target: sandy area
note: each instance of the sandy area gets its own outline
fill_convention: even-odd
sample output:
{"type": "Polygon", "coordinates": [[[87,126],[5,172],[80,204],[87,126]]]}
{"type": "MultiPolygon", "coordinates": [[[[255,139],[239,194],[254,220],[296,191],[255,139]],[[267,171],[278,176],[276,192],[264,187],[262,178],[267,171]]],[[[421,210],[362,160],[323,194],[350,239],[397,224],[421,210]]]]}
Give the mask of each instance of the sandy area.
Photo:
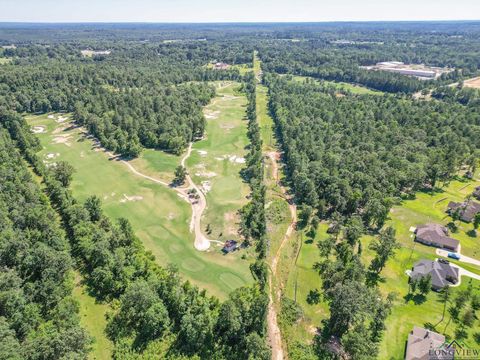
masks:
{"type": "Polygon", "coordinates": [[[128,201],[138,201],[143,200],[143,197],[141,196],[135,195],[129,196],[125,194],[123,194],[123,199],[120,200],[121,203],[124,203],[128,201]]]}
{"type": "Polygon", "coordinates": [[[47,132],[46,131],[46,130],[45,126],[35,126],[32,128],[32,132],[36,134],[43,133],[47,132]]]}

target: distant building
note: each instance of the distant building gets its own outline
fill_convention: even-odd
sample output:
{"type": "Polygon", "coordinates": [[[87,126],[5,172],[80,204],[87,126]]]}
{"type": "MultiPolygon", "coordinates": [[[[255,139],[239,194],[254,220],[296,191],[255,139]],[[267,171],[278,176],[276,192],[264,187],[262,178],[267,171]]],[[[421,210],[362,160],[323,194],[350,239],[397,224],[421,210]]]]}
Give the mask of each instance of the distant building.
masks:
{"type": "Polygon", "coordinates": [[[445,287],[457,283],[459,279],[459,270],[457,267],[453,267],[447,260],[442,260],[436,261],[423,259],[415,263],[410,274],[410,279],[413,280],[419,279],[431,275],[432,289],[437,291],[445,287]]]}
{"type": "Polygon", "coordinates": [[[426,329],[414,326],[408,337],[405,360],[447,360],[454,359],[452,352],[447,349],[445,345],[445,337],[442,335],[426,329]]]}
{"type": "Polygon", "coordinates": [[[425,78],[435,78],[438,74],[434,71],[429,70],[411,69],[392,67],[382,67],[381,70],[390,72],[397,73],[404,75],[408,75],[413,76],[425,78]]]}
{"type": "Polygon", "coordinates": [[[417,227],[415,231],[415,241],[422,243],[426,245],[442,248],[452,251],[456,252],[458,251],[459,241],[448,236],[448,232],[447,228],[441,225],[432,223],[423,225],[417,227]]]}
{"type": "Polygon", "coordinates": [[[225,243],[223,249],[222,247],[222,251],[226,254],[235,251],[239,248],[238,242],[234,240],[227,240],[225,243]]]}
{"type": "Polygon", "coordinates": [[[219,70],[225,70],[229,68],[231,66],[227,64],[222,62],[218,62],[214,64],[214,69],[219,70]]]}
{"type": "Polygon", "coordinates": [[[447,209],[447,214],[451,215],[458,211],[459,216],[461,220],[467,222],[471,222],[474,218],[476,214],[480,212],[480,203],[472,201],[466,201],[461,203],[455,202],[449,202],[447,209]]]}

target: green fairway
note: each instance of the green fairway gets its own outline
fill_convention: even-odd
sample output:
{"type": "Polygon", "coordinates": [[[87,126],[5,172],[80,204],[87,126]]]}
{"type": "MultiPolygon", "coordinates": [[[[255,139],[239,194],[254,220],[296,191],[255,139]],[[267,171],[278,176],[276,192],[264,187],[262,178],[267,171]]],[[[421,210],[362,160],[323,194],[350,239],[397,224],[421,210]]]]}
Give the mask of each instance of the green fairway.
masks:
{"type": "MultiPolygon", "coordinates": [[[[84,200],[91,195],[96,195],[103,199],[105,212],[113,218],[125,217],[129,219],[135,231],[147,249],[153,253],[160,265],[175,264],[184,277],[222,299],[234,289],[252,281],[248,260],[241,259],[240,255],[224,256],[217,247],[213,247],[207,252],[199,252],[193,248],[193,235],[189,230],[191,211],[190,205],[169,188],[133,174],[124,163],[110,159],[106,153],[95,147],[95,143],[85,135],[82,129],[73,127],[69,120],[60,123],[57,114],[54,119],[45,115],[39,116],[28,116],[27,119],[40,138],[43,148],[39,154],[47,163],[64,160],[72,164],[76,171],[71,186],[75,196],[80,200],[84,200]]],[[[160,152],[146,151],[142,158],[132,164],[142,163],[156,177],[167,176],[180,160],[160,152]],[[159,175],[154,171],[160,168],[159,175]]],[[[244,200],[245,192],[240,200],[240,190],[246,188],[238,178],[238,171],[242,165],[232,164],[222,185],[216,184],[222,192],[217,195],[218,199],[228,191],[230,182],[236,181],[234,191],[229,195],[238,198],[234,201],[227,198],[227,203],[235,213],[233,208],[240,205],[244,200]]],[[[234,111],[239,117],[243,109],[240,102],[234,111]]],[[[225,219],[224,213],[217,213],[218,218],[225,219]]],[[[240,141],[241,146],[246,145],[240,141]]]]}
{"type": "Polygon", "coordinates": [[[90,336],[94,338],[94,340],[91,353],[89,355],[89,359],[98,360],[110,359],[112,354],[113,345],[106,336],[105,332],[107,321],[105,316],[109,308],[107,304],[100,304],[96,302],[94,298],[89,295],[86,288],[82,285],[80,275],[77,273],[75,281],[75,287],[73,291],[74,298],[78,301],[80,309],[79,312],[81,324],[88,332],[90,336]]]}
{"type": "MultiPolygon", "coordinates": [[[[217,95],[204,110],[207,121],[206,134],[205,138],[195,143],[190,158],[186,161],[186,166],[194,182],[200,186],[206,194],[207,207],[202,220],[202,225],[204,230],[209,227],[210,231],[209,238],[224,241],[230,239],[239,239],[238,228],[239,219],[238,210],[248,202],[249,186],[241,179],[240,172],[244,166],[245,158],[249,141],[246,134],[247,130],[247,123],[245,115],[246,98],[243,93],[239,93],[240,84],[232,82],[216,83],[217,95]]],[[[244,251],[233,254],[228,254],[229,258],[237,257],[244,251]]]]}

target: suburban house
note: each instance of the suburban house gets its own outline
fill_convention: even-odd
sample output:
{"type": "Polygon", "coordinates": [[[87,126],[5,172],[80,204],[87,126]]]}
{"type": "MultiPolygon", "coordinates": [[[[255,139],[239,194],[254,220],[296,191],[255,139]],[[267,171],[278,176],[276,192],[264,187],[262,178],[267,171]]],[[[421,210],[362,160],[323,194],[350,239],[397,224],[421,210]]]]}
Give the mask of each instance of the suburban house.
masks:
{"type": "Polygon", "coordinates": [[[445,337],[442,335],[426,329],[414,326],[408,337],[406,348],[405,360],[429,360],[433,359],[444,360],[454,359],[454,355],[453,352],[448,350],[445,345],[445,337]]]}
{"type": "Polygon", "coordinates": [[[238,242],[234,240],[227,240],[225,243],[223,249],[222,247],[222,251],[226,254],[234,251],[238,249],[239,247],[238,242]]]}
{"type": "Polygon", "coordinates": [[[450,263],[446,260],[441,260],[437,261],[427,260],[423,259],[415,263],[410,274],[410,279],[413,280],[421,278],[430,275],[431,277],[432,289],[437,291],[447,286],[458,283],[459,277],[459,269],[455,267],[452,267],[450,263]]]}
{"type": "Polygon", "coordinates": [[[453,202],[449,202],[447,209],[447,213],[451,216],[458,211],[459,217],[462,221],[471,222],[474,218],[476,214],[480,212],[480,203],[468,200],[461,203],[453,202]]]}
{"type": "Polygon", "coordinates": [[[439,224],[432,223],[418,226],[415,231],[415,241],[422,243],[426,245],[433,246],[446,249],[452,251],[457,252],[459,245],[459,241],[448,236],[448,230],[446,227],[439,224]]]}

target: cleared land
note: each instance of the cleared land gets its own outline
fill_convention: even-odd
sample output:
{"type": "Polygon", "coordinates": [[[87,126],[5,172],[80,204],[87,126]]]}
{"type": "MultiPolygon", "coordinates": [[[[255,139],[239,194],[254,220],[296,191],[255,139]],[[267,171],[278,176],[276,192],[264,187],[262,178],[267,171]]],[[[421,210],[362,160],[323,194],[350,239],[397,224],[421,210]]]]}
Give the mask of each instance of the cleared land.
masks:
{"type": "MultiPolygon", "coordinates": [[[[62,159],[72,164],[76,170],[72,184],[72,189],[76,197],[82,200],[93,194],[102,197],[106,214],[113,218],[125,217],[129,219],[136,233],[145,245],[156,257],[159,264],[164,265],[174,263],[184,277],[222,299],[234,289],[252,281],[249,269],[249,261],[241,258],[239,253],[224,256],[216,247],[207,252],[199,252],[193,248],[194,235],[188,230],[192,211],[190,205],[169,188],[133,174],[125,164],[110,159],[80,128],[73,126],[69,119],[64,120],[68,115],[28,116],[27,119],[40,138],[43,148],[40,154],[48,164],[62,159]]],[[[150,167],[150,172],[157,177],[154,170],[159,167],[163,170],[164,163],[171,171],[180,161],[180,156],[175,163],[173,158],[159,151],[155,152],[156,156],[147,150],[145,158],[141,158],[138,162],[150,167]]],[[[240,112],[243,108],[235,110],[240,112]]]]}
{"type": "Polygon", "coordinates": [[[323,80],[316,79],[311,77],[302,76],[298,76],[294,75],[296,76],[291,76],[292,80],[302,83],[308,79],[309,81],[320,82],[333,86],[337,88],[340,94],[343,94],[348,92],[354,94],[359,95],[363,95],[367,94],[372,95],[382,95],[383,92],[367,88],[367,87],[356,84],[349,83],[343,82],[338,82],[323,80]]]}
{"type": "MultiPolygon", "coordinates": [[[[445,333],[449,339],[453,339],[456,327],[447,314],[441,323],[443,305],[435,292],[431,292],[423,302],[417,304],[404,298],[408,293],[408,278],[405,272],[419,259],[437,259],[436,249],[415,242],[408,228],[428,222],[447,223],[451,220],[444,212],[449,200],[460,201],[472,192],[475,187],[480,185],[480,180],[468,181],[460,179],[452,182],[441,191],[432,193],[418,193],[414,200],[407,200],[392,208],[387,224],[395,227],[398,240],[402,246],[388,262],[382,273],[384,281],[380,283],[380,290],[385,295],[394,291],[397,295],[392,312],[386,322],[387,330],[381,344],[379,359],[403,359],[404,347],[408,334],[415,325],[424,327],[433,324],[437,332],[445,333]]],[[[293,326],[287,336],[302,342],[307,342],[311,340],[320,321],[328,316],[328,308],[326,304],[310,305],[305,301],[310,290],[321,289],[321,279],[317,272],[313,270],[313,264],[320,259],[316,242],[327,237],[327,224],[321,224],[314,242],[308,240],[304,237],[295,267],[288,277],[287,296],[298,301],[304,310],[305,318],[293,326]]],[[[450,235],[460,240],[463,252],[475,258],[480,258],[480,237],[471,237],[466,233],[474,227],[470,224],[459,223],[459,231],[450,235]]],[[[372,240],[372,236],[363,236],[362,241],[362,257],[364,264],[370,264],[374,254],[368,247],[372,240]]],[[[470,348],[478,347],[472,335],[479,330],[477,322],[476,329],[470,329],[468,338],[462,341],[470,348]]],[[[284,262],[286,266],[295,259],[297,247],[292,244],[290,251],[286,253],[284,262]]],[[[451,261],[476,274],[480,274],[480,268],[474,265],[451,261]]],[[[462,277],[461,286],[453,288],[453,293],[466,289],[470,281],[469,277],[462,277]]],[[[471,280],[479,292],[480,281],[471,280]]]]}
{"type": "Polygon", "coordinates": [[[106,336],[105,332],[107,321],[105,316],[109,308],[108,304],[103,304],[97,303],[93,297],[89,295],[86,287],[82,285],[80,275],[76,273],[75,283],[75,287],[73,291],[73,296],[79,303],[79,312],[81,324],[89,333],[94,338],[94,342],[92,345],[92,350],[89,355],[89,359],[96,360],[110,359],[112,356],[113,345],[106,336]]]}
{"type": "Polygon", "coordinates": [[[475,77],[477,78],[474,78],[467,80],[464,81],[464,87],[468,87],[473,88],[480,89],[480,77],[475,77]]]}

